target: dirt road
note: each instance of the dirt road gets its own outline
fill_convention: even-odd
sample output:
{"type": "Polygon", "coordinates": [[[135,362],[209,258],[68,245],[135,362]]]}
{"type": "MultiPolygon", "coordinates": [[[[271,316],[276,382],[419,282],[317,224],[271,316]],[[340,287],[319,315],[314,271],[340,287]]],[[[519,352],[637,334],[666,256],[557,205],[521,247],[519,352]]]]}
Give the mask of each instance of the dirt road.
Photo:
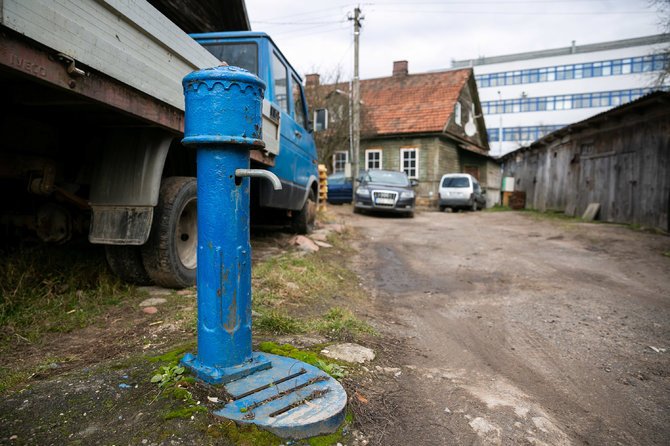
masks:
{"type": "Polygon", "coordinates": [[[670,427],[670,237],[646,233],[612,225],[574,223],[555,219],[539,219],[525,213],[421,213],[412,219],[351,214],[350,207],[331,207],[332,211],[358,232],[356,267],[374,296],[371,320],[381,333],[396,341],[381,349],[380,361],[390,367],[378,370],[379,379],[361,383],[357,390],[372,410],[362,417],[373,444],[387,445],[506,444],[616,444],[633,445],[668,444],[670,427]]]}

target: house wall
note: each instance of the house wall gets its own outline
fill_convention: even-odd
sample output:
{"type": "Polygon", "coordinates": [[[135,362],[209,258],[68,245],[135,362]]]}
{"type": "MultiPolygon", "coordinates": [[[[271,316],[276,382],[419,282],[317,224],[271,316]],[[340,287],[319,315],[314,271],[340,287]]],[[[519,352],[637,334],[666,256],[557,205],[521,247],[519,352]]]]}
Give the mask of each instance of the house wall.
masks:
{"type": "Polygon", "coordinates": [[[476,166],[480,171],[479,177],[481,185],[491,190],[491,205],[497,203],[496,198],[499,194],[500,182],[499,165],[487,157],[458,148],[454,142],[448,138],[441,136],[430,135],[426,136],[387,138],[378,138],[361,141],[360,169],[365,169],[365,149],[382,149],[382,168],[386,170],[400,170],[400,149],[414,147],[419,148],[419,185],[416,189],[417,194],[428,205],[436,205],[439,182],[443,174],[464,172],[464,166],[476,166]],[[488,172],[493,171],[493,178],[488,172]]]}
{"type": "Polygon", "coordinates": [[[400,170],[400,149],[415,147],[419,149],[419,185],[416,189],[418,196],[429,199],[436,198],[439,180],[444,173],[455,172],[460,172],[460,161],[458,151],[454,144],[445,139],[430,135],[432,136],[390,138],[382,139],[366,140],[361,143],[362,152],[360,168],[365,169],[365,157],[364,153],[366,149],[382,149],[382,168],[388,170],[400,170]]]}
{"type": "Polygon", "coordinates": [[[594,123],[589,127],[580,129],[576,128],[571,135],[527,151],[519,152],[506,159],[504,176],[514,176],[516,190],[526,191],[526,207],[542,210],[563,210],[567,215],[581,216],[589,203],[599,203],[601,207],[598,219],[611,222],[643,224],[670,230],[668,215],[670,211],[670,111],[664,102],[645,109],[594,123]]]}

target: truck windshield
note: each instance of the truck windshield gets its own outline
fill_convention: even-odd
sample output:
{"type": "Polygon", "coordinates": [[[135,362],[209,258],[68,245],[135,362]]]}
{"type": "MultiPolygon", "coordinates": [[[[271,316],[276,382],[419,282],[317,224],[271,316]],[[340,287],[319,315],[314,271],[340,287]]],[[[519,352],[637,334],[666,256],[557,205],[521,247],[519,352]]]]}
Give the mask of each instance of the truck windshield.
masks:
{"type": "Polygon", "coordinates": [[[254,74],[258,75],[258,51],[256,43],[251,42],[245,43],[204,43],[202,44],[207,50],[221,61],[225,61],[228,65],[233,66],[241,67],[254,74]]]}

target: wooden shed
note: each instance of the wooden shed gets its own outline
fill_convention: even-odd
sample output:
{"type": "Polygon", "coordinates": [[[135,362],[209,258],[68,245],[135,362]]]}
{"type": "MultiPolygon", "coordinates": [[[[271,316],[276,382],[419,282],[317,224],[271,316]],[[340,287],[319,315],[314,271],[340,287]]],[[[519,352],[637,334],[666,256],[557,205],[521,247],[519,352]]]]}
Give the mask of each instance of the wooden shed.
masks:
{"type": "Polygon", "coordinates": [[[640,224],[670,230],[670,92],[657,91],[634,101],[556,131],[536,141],[529,146],[510,153],[503,157],[503,177],[513,179],[515,191],[525,191],[527,208],[542,210],[560,210],[571,216],[581,216],[591,202],[601,204],[597,219],[610,222],[640,224]]]}

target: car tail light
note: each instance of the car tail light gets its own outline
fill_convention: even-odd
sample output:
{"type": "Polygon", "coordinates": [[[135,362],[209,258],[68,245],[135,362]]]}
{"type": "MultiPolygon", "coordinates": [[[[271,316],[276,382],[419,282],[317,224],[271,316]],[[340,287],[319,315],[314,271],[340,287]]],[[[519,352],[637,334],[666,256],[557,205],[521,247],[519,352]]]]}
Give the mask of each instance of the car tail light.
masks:
{"type": "Polygon", "coordinates": [[[472,192],[470,195],[471,200],[472,199],[474,195],[472,192]]]}

